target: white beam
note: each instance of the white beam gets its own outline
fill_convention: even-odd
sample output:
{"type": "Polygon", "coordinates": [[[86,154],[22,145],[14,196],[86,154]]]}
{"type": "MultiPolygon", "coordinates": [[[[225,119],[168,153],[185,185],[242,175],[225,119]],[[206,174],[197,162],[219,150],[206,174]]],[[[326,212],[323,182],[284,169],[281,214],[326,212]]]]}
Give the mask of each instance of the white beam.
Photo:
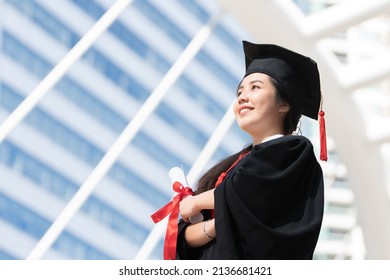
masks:
{"type": "Polygon", "coordinates": [[[390,11],[390,1],[386,0],[358,0],[360,1],[352,0],[344,0],[346,1],[341,1],[337,4],[322,11],[309,16],[304,20],[300,22],[300,28],[304,33],[306,38],[312,40],[317,40],[326,37],[335,35],[338,32],[343,31],[352,26],[360,23],[387,11],[390,11]]]}
{"type": "Polygon", "coordinates": [[[172,86],[198,52],[206,41],[219,18],[220,14],[218,14],[206,25],[200,29],[196,35],[183,52],[142,106],[95,168],[91,173],[83,184],[72,198],[29,255],[27,259],[40,259],[54,242],[65,228],[66,225],[77,212],[93,191],[97,184],[105,175],[145,122],[162,100],[167,93],[169,88],[172,86]]]}
{"type": "Polygon", "coordinates": [[[219,4],[231,14],[236,17],[245,28],[260,42],[265,43],[270,43],[283,45],[287,47],[292,47],[291,43],[300,42],[302,34],[298,27],[302,26],[305,17],[301,10],[292,1],[280,0],[264,0],[260,1],[256,0],[246,0],[244,3],[236,0],[218,0],[219,4]]]}
{"type": "Polygon", "coordinates": [[[390,117],[386,117],[381,119],[370,122],[367,126],[368,127],[367,132],[367,137],[368,141],[372,144],[380,144],[388,142],[390,142],[390,117]]]}
{"type": "Polygon", "coordinates": [[[194,184],[197,178],[202,172],[204,170],[205,166],[210,160],[212,156],[220,144],[231,127],[235,119],[233,112],[233,102],[221,120],[219,124],[208,141],[199,155],[196,161],[195,161],[187,175],[188,182],[191,184],[194,184]]]}
{"type": "Polygon", "coordinates": [[[340,81],[340,85],[343,90],[350,91],[357,89],[382,80],[390,77],[390,50],[382,54],[377,55],[369,59],[365,59],[360,61],[353,62],[343,68],[339,73],[340,81]]]}

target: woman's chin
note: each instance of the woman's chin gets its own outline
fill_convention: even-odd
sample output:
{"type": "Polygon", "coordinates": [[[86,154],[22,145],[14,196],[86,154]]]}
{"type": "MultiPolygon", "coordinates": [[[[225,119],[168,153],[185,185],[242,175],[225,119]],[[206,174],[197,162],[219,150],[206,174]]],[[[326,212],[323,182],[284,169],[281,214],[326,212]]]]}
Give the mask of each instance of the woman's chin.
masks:
{"type": "Polygon", "coordinates": [[[238,125],[242,131],[243,131],[249,134],[249,135],[253,135],[252,134],[253,127],[251,130],[251,126],[248,124],[240,123],[242,124],[238,124],[238,125]]]}

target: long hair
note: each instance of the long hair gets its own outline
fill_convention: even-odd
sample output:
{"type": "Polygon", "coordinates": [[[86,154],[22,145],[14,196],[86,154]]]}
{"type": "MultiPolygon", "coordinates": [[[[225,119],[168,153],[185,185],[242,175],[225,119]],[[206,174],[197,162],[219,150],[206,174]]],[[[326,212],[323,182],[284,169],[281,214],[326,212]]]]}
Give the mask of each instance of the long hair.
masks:
{"type": "MultiPolygon", "coordinates": [[[[228,169],[238,158],[242,154],[251,150],[252,150],[253,145],[248,145],[238,152],[232,155],[225,158],[212,167],[199,179],[195,193],[196,195],[214,188],[220,174],[228,169]]],[[[270,80],[276,90],[276,98],[280,101],[286,102],[289,106],[289,111],[285,115],[283,125],[284,135],[292,134],[296,130],[298,122],[301,116],[299,112],[291,101],[286,91],[282,85],[274,78],[270,77],[270,80]]]]}
{"type": "Polygon", "coordinates": [[[220,174],[225,171],[237,160],[240,155],[241,154],[251,150],[252,149],[252,145],[248,145],[250,146],[247,146],[242,150],[222,160],[208,170],[199,180],[197,184],[197,190],[196,188],[195,194],[199,194],[214,188],[220,174]]]}

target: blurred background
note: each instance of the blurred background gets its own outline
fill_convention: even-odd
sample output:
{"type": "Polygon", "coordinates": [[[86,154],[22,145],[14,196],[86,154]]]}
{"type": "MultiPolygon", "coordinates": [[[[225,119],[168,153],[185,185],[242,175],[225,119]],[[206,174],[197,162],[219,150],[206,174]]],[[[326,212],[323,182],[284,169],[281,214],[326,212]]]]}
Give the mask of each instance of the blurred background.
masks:
{"type": "MultiPolygon", "coordinates": [[[[230,106],[234,99],[236,87],[245,71],[241,40],[279,44],[316,59],[320,70],[328,137],[329,161],[321,163],[325,174],[326,194],[326,213],[314,259],[390,259],[390,87],[390,0],[242,0],[164,0],[1,0],[0,5],[0,259],[162,259],[164,231],[162,222],[156,228],[149,216],[168,202],[174,196],[167,172],[174,166],[181,166],[188,175],[190,185],[194,186],[199,175],[217,161],[245,146],[251,140],[234,123],[230,106]]],[[[311,139],[317,154],[319,150],[318,123],[302,117],[300,132],[311,139]]]]}

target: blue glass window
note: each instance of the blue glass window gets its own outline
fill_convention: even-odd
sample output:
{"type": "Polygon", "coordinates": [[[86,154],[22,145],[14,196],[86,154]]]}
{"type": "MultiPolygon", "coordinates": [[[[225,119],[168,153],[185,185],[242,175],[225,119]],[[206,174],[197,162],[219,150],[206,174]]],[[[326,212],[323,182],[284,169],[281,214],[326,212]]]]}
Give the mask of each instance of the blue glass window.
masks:
{"type": "MultiPolygon", "coordinates": [[[[185,9],[190,10],[192,14],[193,14],[198,18],[200,22],[205,23],[209,20],[210,16],[210,14],[202,7],[198,4],[196,0],[175,0],[176,3],[183,6],[185,9]]],[[[138,1],[143,1],[141,0],[135,0],[138,1]]]]}
{"type": "Polygon", "coordinates": [[[143,13],[148,15],[148,19],[155,23],[157,26],[161,27],[164,31],[168,33],[170,37],[174,39],[175,42],[179,43],[179,45],[184,46],[190,42],[190,38],[174,24],[169,20],[157,9],[147,1],[142,0],[137,2],[137,0],[133,2],[133,5],[143,13]]]}
{"type": "MultiPolygon", "coordinates": [[[[13,5],[17,8],[22,12],[29,15],[32,20],[36,23],[40,24],[41,22],[45,22],[45,24],[41,25],[47,32],[55,37],[61,37],[60,41],[64,42],[68,47],[72,47],[78,42],[79,38],[67,27],[61,22],[50,14],[45,9],[39,8],[35,1],[17,0],[7,0],[7,2],[13,5]]],[[[89,1],[83,1],[86,2],[91,2],[89,1]]]]}
{"type": "MultiPolygon", "coordinates": [[[[62,200],[67,201],[72,197],[77,190],[78,186],[55,171],[32,157],[7,141],[0,144],[0,162],[8,166],[34,182],[39,186],[45,189],[62,200]]],[[[88,199],[82,207],[82,211],[121,234],[126,238],[138,244],[144,241],[148,233],[147,229],[131,220],[118,212],[111,207],[92,195],[88,199]]],[[[128,179],[130,184],[135,182],[139,184],[143,182],[138,181],[132,177],[125,171],[126,179],[128,179]]],[[[168,200],[167,196],[160,200],[160,206],[168,200]]],[[[33,232],[34,236],[39,237],[37,232],[33,232]]],[[[149,192],[145,191],[143,195],[147,196],[149,192]]],[[[30,228],[25,228],[25,230],[30,230],[30,228]]],[[[37,227],[41,229],[43,227],[37,227]]]]}
{"type": "MultiPolygon", "coordinates": [[[[26,122],[42,132],[49,137],[72,153],[91,165],[95,166],[104,154],[104,153],[61,123],[55,120],[53,117],[49,116],[39,108],[35,108],[26,118],[26,122]],[[84,154],[80,154],[80,146],[82,151],[84,149],[84,154]],[[85,158],[80,158],[85,154],[85,158]],[[62,135],[66,135],[66,137],[62,137],[62,135]]],[[[115,163],[112,169],[123,169],[128,174],[126,177],[127,183],[120,181],[121,184],[127,187],[142,197],[146,197],[153,205],[161,205],[163,201],[167,201],[169,198],[154,187],[149,185],[132,172],[124,167],[119,163],[115,163]],[[129,178],[134,178],[130,181],[138,182],[133,185],[129,184],[129,178]]],[[[20,103],[22,99],[20,95],[5,84],[3,86],[3,95],[6,96],[10,95],[18,98],[20,103]]],[[[143,142],[139,142],[139,145],[147,145],[156,149],[163,150],[148,138],[143,138],[143,142]]],[[[165,153],[165,161],[169,158],[169,154],[165,153]]],[[[15,108],[7,107],[6,110],[12,110],[15,108]]]]}
{"type": "MultiPolygon", "coordinates": [[[[150,20],[154,22],[157,26],[161,26],[164,31],[167,32],[170,37],[182,47],[186,47],[191,40],[190,36],[188,35],[176,25],[168,18],[146,0],[142,1],[135,1],[134,5],[142,11],[143,13],[148,15],[150,20]]],[[[239,82],[238,78],[234,76],[227,70],[218,63],[216,62],[214,58],[203,49],[199,51],[196,57],[206,68],[210,70],[230,87],[235,88],[239,82]]]]}
{"type": "MultiPolygon", "coordinates": [[[[65,77],[58,84],[57,88],[62,94],[70,99],[76,105],[84,109],[88,113],[92,115],[106,125],[110,129],[114,130],[116,132],[121,132],[127,123],[127,121],[107,106],[91,95],[87,91],[67,77],[65,77]]],[[[5,52],[15,59],[22,63],[22,65],[30,70],[29,67],[32,65],[28,63],[34,55],[29,51],[21,47],[21,44],[16,41],[17,40],[7,33],[4,33],[4,40],[6,47],[5,52]],[[18,49],[18,51],[28,57],[28,59],[19,61],[22,56],[19,55],[13,50],[18,49]]],[[[168,117],[176,119],[183,127],[186,127],[187,131],[194,131],[195,134],[203,138],[207,137],[193,126],[188,124],[173,111],[172,110],[168,117]]],[[[170,160],[171,165],[175,165],[181,160],[172,154],[164,159],[166,160],[170,160]]],[[[145,142],[143,145],[139,146],[141,149],[145,149],[145,142]]],[[[161,117],[169,122],[166,118],[166,114],[161,117]]],[[[46,66],[46,64],[42,59],[41,64],[46,66]]],[[[35,55],[35,59],[40,61],[39,57],[35,55]]],[[[195,137],[194,141],[199,140],[199,139],[195,137]]],[[[156,142],[152,145],[158,145],[156,142]]]]}
{"type": "MultiPolygon", "coordinates": [[[[51,223],[50,221],[29,209],[11,199],[0,192],[0,217],[15,227],[24,232],[27,233],[37,239],[40,239],[49,227],[51,223]]],[[[104,254],[85,242],[78,239],[65,230],[59,237],[53,245],[54,248],[69,256],[74,257],[74,248],[77,247],[83,249],[83,254],[78,256],[79,258],[86,259],[112,259],[108,255],[104,254]],[[67,242],[66,246],[62,245],[67,242]]]]}

